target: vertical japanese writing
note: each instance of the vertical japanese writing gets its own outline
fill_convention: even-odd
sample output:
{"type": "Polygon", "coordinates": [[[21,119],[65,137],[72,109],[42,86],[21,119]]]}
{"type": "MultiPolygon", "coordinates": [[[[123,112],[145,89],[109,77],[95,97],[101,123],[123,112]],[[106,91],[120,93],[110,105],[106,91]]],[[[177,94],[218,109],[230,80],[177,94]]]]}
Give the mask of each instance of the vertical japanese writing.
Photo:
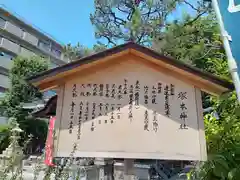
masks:
{"type": "Polygon", "coordinates": [[[175,86],[172,84],[170,84],[170,95],[173,96],[175,95],[175,86]]]}
{"type": "MultiPolygon", "coordinates": [[[[98,115],[99,117],[102,116],[103,108],[103,103],[99,103],[98,108],[99,106],[99,114],[98,115]]],[[[98,124],[101,124],[101,120],[102,119],[98,120],[98,124]]]]}
{"type": "Polygon", "coordinates": [[[95,129],[94,121],[93,123],[92,121],[91,127],[91,131],[94,131],[95,129]]]}
{"type": "Polygon", "coordinates": [[[111,115],[110,122],[113,123],[115,118],[114,117],[115,104],[111,104],[111,115]]]}
{"type": "MultiPolygon", "coordinates": [[[[109,108],[109,104],[107,102],[105,105],[105,116],[109,115],[108,114],[109,108]]],[[[105,119],[105,123],[107,123],[107,119],[105,119]]]]}
{"type": "Polygon", "coordinates": [[[178,99],[181,100],[180,106],[181,112],[181,113],[179,117],[181,121],[180,128],[181,129],[188,129],[187,126],[186,121],[188,117],[187,112],[187,108],[185,103],[184,100],[187,99],[187,92],[179,92],[178,95],[178,99]]]}
{"type": "Polygon", "coordinates": [[[81,84],[81,89],[80,96],[85,96],[85,87],[86,89],[85,84],[81,84]]]}
{"type": "Polygon", "coordinates": [[[162,83],[159,82],[158,85],[158,93],[159,95],[162,91],[162,83]]]}
{"type": "Polygon", "coordinates": [[[73,98],[77,97],[77,86],[78,85],[74,84],[72,90],[72,96],[73,98]]]}
{"type": "Polygon", "coordinates": [[[90,93],[92,86],[91,82],[90,84],[89,82],[87,85],[87,90],[86,95],[87,97],[91,96],[91,91],[90,93]]]}
{"type": "Polygon", "coordinates": [[[105,116],[107,116],[109,109],[109,104],[107,102],[105,105],[105,116]]]}
{"type": "Polygon", "coordinates": [[[93,84],[93,96],[97,96],[97,84],[93,84]]]}
{"type": "Polygon", "coordinates": [[[118,100],[121,100],[123,98],[122,95],[122,85],[119,85],[118,88],[118,95],[117,93],[118,100]]]}
{"type": "Polygon", "coordinates": [[[105,85],[101,84],[99,86],[99,96],[102,97],[103,95],[104,86],[105,85]]]}
{"type": "Polygon", "coordinates": [[[69,134],[72,134],[73,126],[74,115],[75,109],[75,105],[76,105],[74,101],[74,98],[78,97],[77,96],[77,85],[75,84],[73,84],[72,89],[72,99],[73,99],[70,105],[70,115],[69,130],[69,134]]]}
{"type": "Polygon", "coordinates": [[[81,101],[79,105],[79,113],[78,122],[78,126],[77,139],[80,139],[81,133],[82,118],[83,112],[83,102],[81,101]]]}
{"type": "Polygon", "coordinates": [[[117,119],[120,119],[121,117],[121,104],[117,104],[117,119]]]}
{"type": "Polygon", "coordinates": [[[73,120],[74,118],[75,106],[76,105],[73,100],[70,105],[70,115],[69,130],[69,134],[72,134],[73,126],[73,120]]]}
{"type": "Polygon", "coordinates": [[[96,115],[95,113],[96,109],[96,103],[92,103],[92,119],[95,119],[96,115]]]}
{"type": "Polygon", "coordinates": [[[164,89],[165,103],[164,108],[165,106],[165,115],[169,117],[170,116],[170,112],[169,97],[169,87],[167,84],[164,89]]]}
{"type": "Polygon", "coordinates": [[[102,116],[103,107],[103,103],[99,103],[99,115],[97,116],[102,116]]]}
{"type": "Polygon", "coordinates": [[[187,92],[179,92],[178,97],[178,99],[182,100],[182,101],[186,99],[187,99],[187,92]]]}
{"type": "Polygon", "coordinates": [[[153,129],[156,133],[158,130],[158,126],[157,113],[155,110],[153,113],[153,129]]]}
{"type": "Polygon", "coordinates": [[[106,84],[106,90],[105,97],[109,97],[110,90],[109,89],[109,84],[106,84]]]}
{"type": "Polygon", "coordinates": [[[139,104],[140,92],[140,84],[138,80],[137,79],[135,86],[135,95],[134,93],[135,97],[135,107],[137,110],[140,106],[139,104]]]}
{"type": "Polygon", "coordinates": [[[149,90],[148,86],[144,86],[144,103],[147,104],[148,104],[148,88],[149,90]]]}
{"type": "Polygon", "coordinates": [[[131,85],[129,89],[129,110],[128,117],[130,121],[131,122],[133,118],[132,110],[133,102],[133,85],[131,85]]]}
{"type": "Polygon", "coordinates": [[[144,117],[144,129],[145,131],[149,131],[149,115],[147,110],[145,110],[144,117]]]}
{"type": "MultiPolygon", "coordinates": [[[[170,117],[175,114],[171,113],[171,108],[170,106],[172,101],[171,96],[180,101],[179,107],[181,111],[178,115],[178,117],[182,122],[180,126],[181,129],[187,129],[187,122],[188,118],[186,102],[187,96],[187,92],[178,92],[174,84],[169,83],[165,85],[161,82],[157,82],[152,85],[147,83],[144,86],[137,78],[132,84],[128,79],[124,79],[121,84],[117,84],[110,82],[106,84],[94,84],[94,82],[82,84],[73,83],[70,92],[70,96],[72,96],[72,100],[70,102],[70,113],[69,111],[70,120],[68,124],[69,133],[72,134],[76,126],[77,134],[77,139],[80,139],[84,122],[90,120],[91,121],[88,127],[91,131],[95,131],[98,124],[102,124],[101,127],[105,124],[117,123],[123,116],[121,109],[121,107],[127,104],[122,104],[123,99],[127,101],[128,108],[126,112],[127,117],[131,123],[134,118],[135,112],[141,111],[140,105],[142,100],[145,106],[152,105],[161,104],[161,101],[158,101],[159,96],[163,97],[164,111],[165,116],[170,117]],[[96,101],[91,101],[98,98],[100,99],[96,101]],[[80,101],[76,101],[79,96],[80,101]]],[[[159,115],[156,109],[159,106],[154,106],[153,111],[145,110],[141,112],[144,113],[144,131],[151,131],[158,132],[160,126],[159,115]]]]}
{"type": "Polygon", "coordinates": [[[127,94],[128,83],[127,85],[128,82],[125,78],[124,81],[123,94],[127,95],[125,94],[127,94]]]}
{"type": "Polygon", "coordinates": [[[152,104],[157,104],[156,101],[157,93],[157,89],[154,85],[152,88],[152,104]]]}
{"type": "Polygon", "coordinates": [[[92,84],[90,83],[89,83],[86,85],[88,86],[86,87],[91,89],[92,88],[92,84]]]}
{"type": "Polygon", "coordinates": [[[85,120],[86,122],[88,120],[89,112],[89,102],[86,102],[85,113],[84,112],[85,120]]]}
{"type": "Polygon", "coordinates": [[[114,84],[112,84],[111,97],[111,98],[115,99],[116,89],[116,85],[114,84]]]}

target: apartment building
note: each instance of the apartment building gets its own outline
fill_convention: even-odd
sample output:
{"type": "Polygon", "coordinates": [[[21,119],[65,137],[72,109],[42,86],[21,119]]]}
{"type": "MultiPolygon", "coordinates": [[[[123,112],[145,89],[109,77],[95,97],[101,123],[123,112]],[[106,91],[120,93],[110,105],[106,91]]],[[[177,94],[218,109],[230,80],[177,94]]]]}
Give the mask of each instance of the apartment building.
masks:
{"type": "Polygon", "coordinates": [[[8,72],[12,65],[12,61],[15,56],[19,55],[27,57],[31,56],[36,55],[49,59],[50,67],[52,68],[66,63],[68,61],[64,57],[63,52],[63,46],[57,42],[47,34],[42,32],[36,28],[29,24],[28,24],[18,17],[18,16],[11,12],[5,7],[0,6],[0,93],[4,93],[5,90],[9,88],[10,85],[8,77],[8,72]]]}
{"type": "MultiPolygon", "coordinates": [[[[27,23],[24,20],[4,6],[0,4],[0,100],[4,96],[4,92],[10,87],[10,82],[8,77],[8,73],[13,63],[13,59],[18,55],[20,55],[24,57],[28,57],[36,55],[40,56],[40,57],[49,59],[50,68],[53,68],[63,64],[67,63],[67,59],[64,56],[62,52],[64,47],[53,38],[32,25],[27,23]]],[[[6,119],[0,116],[0,125],[6,119]]]]}

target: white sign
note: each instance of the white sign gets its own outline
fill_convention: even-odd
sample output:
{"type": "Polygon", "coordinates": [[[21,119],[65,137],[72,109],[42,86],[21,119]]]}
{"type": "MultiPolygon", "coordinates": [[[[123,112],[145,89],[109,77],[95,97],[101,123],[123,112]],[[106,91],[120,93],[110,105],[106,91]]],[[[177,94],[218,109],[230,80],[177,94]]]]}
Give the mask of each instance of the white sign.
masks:
{"type": "Polygon", "coordinates": [[[206,160],[206,154],[202,116],[200,115],[201,109],[200,90],[184,82],[173,77],[169,74],[165,74],[133,61],[120,64],[116,67],[109,68],[84,77],[77,77],[69,81],[65,84],[65,88],[62,99],[63,103],[61,120],[59,124],[59,134],[57,134],[58,139],[55,144],[56,156],[64,157],[69,156],[73,149],[74,144],[76,144],[76,149],[73,154],[78,157],[100,157],[119,158],[162,159],[201,160],[206,160]]]}

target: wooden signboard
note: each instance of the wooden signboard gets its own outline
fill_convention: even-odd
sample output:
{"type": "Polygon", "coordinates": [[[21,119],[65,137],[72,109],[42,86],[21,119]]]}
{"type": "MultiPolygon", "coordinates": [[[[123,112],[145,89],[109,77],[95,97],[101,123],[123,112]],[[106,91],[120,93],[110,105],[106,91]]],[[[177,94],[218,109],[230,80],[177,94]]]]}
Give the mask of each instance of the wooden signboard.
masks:
{"type": "Polygon", "coordinates": [[[58,94],[56,118],[56,138],[54,144],[54,157],[69,157],[71,154],[76,157],[93,157],[114,158],[147,159],[192,160],[206,160],[206,146],[202,113],[201,90],[216,94],[220,94],[232,88],[232,84],[224,81],[178,62],[160,55],[148,49],[135,44],[129,43],[83,59],[55,69],[46,72],[29,80],[42,90],[54,88],[58,89],[58,94]]]}
{"type": "Polygon", "coordinates": [[[206,154],[203,125],[203,119],[201,115],[201,103],[200,90],[175,78],[157,71],[145,65],[132,60],[129,60],[122,63],[83,77],[79,76],[67,82],[64,87],[62,115],[59,126],[60,131],[58,136],[59,140],[55,147],[57,151],[55,155],[60,157],[69,156],[75,143],[77,143],[77,149],[73,155],[83,157],[103,157],[153,159],[170,159],[203,160],[206,158],[206,154]]]}

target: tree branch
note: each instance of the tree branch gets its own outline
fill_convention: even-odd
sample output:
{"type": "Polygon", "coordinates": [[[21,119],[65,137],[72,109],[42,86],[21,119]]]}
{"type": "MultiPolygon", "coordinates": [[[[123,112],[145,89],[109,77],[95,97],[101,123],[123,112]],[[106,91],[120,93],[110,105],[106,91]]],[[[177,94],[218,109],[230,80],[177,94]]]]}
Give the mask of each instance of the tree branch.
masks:
{"type": "Polygon", "coordinates": [[[200,13],[192,20],[184,24],[183,27],[188,26],[186,25],[191,25],[196,21],[204,14],[207,12],[206,10],[200,13]]]}
{"type": "Polygon", "coordinates": [[[199,9],[195,7],[190,3],[185,0],[183,2],[188,5],[193,9],[199,12],[199,9]]]}

